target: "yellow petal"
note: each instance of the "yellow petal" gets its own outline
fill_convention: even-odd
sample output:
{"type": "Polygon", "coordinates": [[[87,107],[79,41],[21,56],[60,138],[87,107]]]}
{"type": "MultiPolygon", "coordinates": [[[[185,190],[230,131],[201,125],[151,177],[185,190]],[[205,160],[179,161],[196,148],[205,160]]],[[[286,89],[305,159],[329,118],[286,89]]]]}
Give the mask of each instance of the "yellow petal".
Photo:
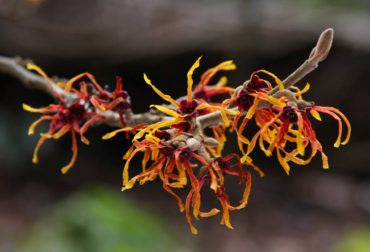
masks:
{"type": "MultiPolygon", "coordinates": [[[[234,61],[228,60],[230,61],[225,61],[210,69],[209,69],[201,76],[200,85],[204,86],[208,85],[209,82],[217,72],[224,70],[225,71],[235,70],[236,69],[236,65],[232,62],[234,61]]],[[[227,78],[222,76],[215,86],[216,87],[221,87],[225,86],[227,82],[227,78]]]]}
{"type": "Polygon", "coordinates": [[[218,87],[222,87],[226,86],[226,85],[228,81],[226,77],[224,76],[222,76],[219,80],[215,86],[218,87]]]}
{"type": "Polygon", "coordinates": [[[62,99],[62,97],[60,93],[56,90],[56,86],[54,84],[43,70],[39,67],[33,64],[29,63],[26,66],[27,69],[29,70],[33,70],[37,72],[39,74],[46,80],[48,84],[50,89],[54,92],[59,99],[62,99]]]}
{"type": "Polygon", "coordinates": [[[145,73],[143,74],[144,80],[159,96],[168,102],[172,104],[176,107],[179,107],[179,103],[170,96],[165,94],[162,92],[152,84],[151,80],[149,79],[145,73]]]}
{"type": "Polygon", "coordinates": [[[117,134],[121,132],[129,131],[133,129],[134,128],[129,127],[125,127],[125,128],[118,129],[111,132],[105,134],[102,138],[104,140],[105,140],[109,139],[113,137],[117,134]]]}
{"type": "Polygon", "coordinates": [[[248,119],[251,119],[253,116],[255,112],[259,102],[259,99],[255,98],[253,102],[253,104],[249,109],[245,117],[248,119]]]}
{"type": "Polygon", "coordinates": [[[202,57],[199,57],[190,69],[187,74],[187,99],[188,101],[192,101],[192,94],[193,84],[193,80],[192,76],[195,69],[199,67],[200,63],[200,61],[202,57]]]}
{"type": "Polygon", "coordinates": [[[285,105],[285,103],[276,98],[272,96],[267,95],[269,94],[261,93],[262,92],[258,93],[255,95],[251,95],[267,101],[271,104],[279,107],[284,107],[285,105]]]}
{"type": "Polygon", "coordinates": [[[33,70],[37,72],[39,74],[46,80],[50,83],[51,83],[51,80],[50,79],[44,71],[39,67],[34,64],[28,63],[26,66],[27,69],[29,70],[33,70]]]}
{"type": "Polygon", "coordinates": [[[142,168],[143,172],[145,171],[147,162],[149,161],[150,157],[150,151],[151,150],[147,149],[144,154],[144,156],[142,160],[142,168]]]}
{"type": "Polygon", "coordinates": [[[230,222],[229,207],[229,205],[224,201],[226,200],[220,199],[219,200],[223,208],[223,215],[221,220],[221,224],[225,224],[229,229],[233,229],[233,228],[230,222]]]}
{"type": "Polygon", "coordinates": [[[281,91],[282,90],[284,89],[284,85],[282,81],[274,74],[266,70],[262,69],[260,70],[258,70],[257,73],[260,72],[264,73],[273,78],[281,91]]]}
{"type": "Polygon", "coordinates": [[[245,164],[243,163],[252,163],[253,159],[252,161],[252,158],[249,157],[248,154],[246,154],[240,159],[241,163],[245,164]]]}
{"type": "Polygon", "coordinates": [[[307,90],[308,92],[310,88],[310,84],[308,83],[306,83],[305,87],[298,93],[303,94],[307,92],[307,90]]]}
{"type": "Polygon", "coordinates": [[[290,169],[290,167],[286,160],[282,157],[279,149],[277,149],[277,155],[279,163],[281,164],[283,168],[287,175],[289,175],[290,169]]]}
{"type": "Polygon", "coordinates": [[[321,117],[319,113],[320,112],[316,112],[318,111],[312,109],[311,111],[310,109],[310,113],[316,120],[321,121],[322,121],[321,117]]]}
{"type": "Polygon", "coordinates": [[[129,170],[129,165],[134,156],[140,151],[144,149],[145,148],[138,148],[140,149],[135,149],[131,154],[126,161],[125,166],[124,164],[123,175],[123,184],[122,191],[132,188],[135,182],[136,181],[129,180],[129,175],[128,168],[129,170]]]}
{"type": "Polygon", "coordinates": [[[22,106],[24,110],[29,112],[36,113],[45,113],[49,111],[49,109],[47,108],[34,108],[28,105],[23,103],[22,106]]]}
{"type": "Polygon", "coordinates": [[[297,145],[298,153],[302,156],[304,156],[305,150],[304,146],[303,145],[303,141],[304,137],[303,132],[303,119],[300,113],[298,112],[296,112],[298,120],[297,119],[298,130],[297,141],[297,145]]]}
{"type": "Polygon", "coordinates": [[[221,63],[213,68],[212,69],[215,73],[221,70],[226,71],[234,70],[236,69],[236,65],[234,64],[232,60],[228,60],[228,61],[221,62],[221,63]]]}
{"type": "Polygon", "coordinates": [[[164,106],[158,105],[152,105],[149,107],[153,107],[165,114],[169,115],[175,118],[178,118],[182,116],[175,111],[164,106]]]}

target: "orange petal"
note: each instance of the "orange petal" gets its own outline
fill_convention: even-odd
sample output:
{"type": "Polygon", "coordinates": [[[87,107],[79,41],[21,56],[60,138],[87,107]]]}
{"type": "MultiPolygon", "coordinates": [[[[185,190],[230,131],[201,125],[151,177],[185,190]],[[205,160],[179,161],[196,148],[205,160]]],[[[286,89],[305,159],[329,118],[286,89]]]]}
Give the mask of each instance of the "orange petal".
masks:
{"type": "Polygon", "coordinates": [[[34,150],[32,162],[35,164],[38,163],[39,159],[38,161],[38,153],[41,147],[46,140],[48,138],[44,136],[41,136],[34,150]]]}
{"type": "Polygon", "coordinates": [[[242,198],[239,205],[235,208],[237,209],[241,209],[245,207],[248,203],[249,198],[251,190],[252,182],[252,178],[250,173],[248,171],[246,179],[246,185],[243,194],[242,198]]]}
{"type": "Polygon", "coordinates": [[[72,157],[70,161],[67,165],[60,169],[63,174],[66,174],[69,170],[75,163],[77,158],[78,151],[78,147],[77,144],[75,131],[72,130],[71,132],[72,138],[72,157]]]}
{"type": "Polygon", "coordinates": [[[50,136],[51,137],[55,139],[58,139],[63,136],[70,130],[72,126],[70,124],[66,124],[55,133],[50,136]]]}
{"type": "Polygon", "coordinates": [[[34,133],[34,131],[37,125],[43,121],[46,120],[51,120],[52,118],[52,116],[44,115],[46,116],[41,116],[39,119],[34,122],[33,122],[29,128],[28,133],[28,135],[33,135],[34,133]]]}
{"type": "Polygon", "coordinates": [[[219,209],[215,208],[211,209],[210,211],[206,212],[200,212],[199,215],[201,217],[210,217],[215,215],[219,213],[220,211],[219,209]]]}

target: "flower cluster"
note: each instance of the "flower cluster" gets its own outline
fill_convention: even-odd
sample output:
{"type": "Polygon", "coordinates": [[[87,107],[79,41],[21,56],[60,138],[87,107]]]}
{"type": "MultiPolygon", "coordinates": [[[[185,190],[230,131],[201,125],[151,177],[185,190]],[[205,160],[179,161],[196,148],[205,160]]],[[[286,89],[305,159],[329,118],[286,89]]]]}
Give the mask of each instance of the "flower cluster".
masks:
{"type": "MultiPolygon", "coordinates": [[[[248,200],[251,184],[251,174],[247,168],[258,168],[250,164],[242,165],[239,158],[235,153],[222,158],[221,153],[225,139],[225,128],[230,124],[229,117],[238,115],[238,111],[228,109],[224,103],[213,102],[212,98],[217,95],[226,95],[230,97],[235,89],[225,86],[226,80],[225,76],[213,86],[209,85],[213,76],[221,70],[234,70],[235,66],[232,61],[226,61],[210,69],[204,73],[198,85],[194,89],[192,75],[195,69],[199,67],[200,57],[187,73],[187,96],[176,100],[155,87],[145,73],[144,80],[157,94],[171,104],[167,106],[159,105],[150,106],[169,117],[171,119],[145,126],[137,132],[133,138],[133,145],[124,156],[126,161],[123,172],[123,190],[131,189],[137,181],[141,184],[159,177],[165,190],[171,194],[177,200],[180,210],[185,211],[187,219],[193,233],[198,233],[192,222],[192,214],[195,218],[213,216],[221,210],[214,208],[205,212],[201,211],[201,190],[207,184],[219,201],[223,210],[221,222],[230,228],[232,227],[229,218],[229,211],[239,209],[245,206],[248,200]],[[244,192],[240,204],[236,207],[231,205],[226,190],[224,182],[226,177],[238,177],[240,183],[245,184],[244,192]],[[211,136],[205,136],[197,122],[198,117],[217,112],[222,116],[222,122],[218,125],[211,126],[211,136]],[[129,171],[131,160],[139,153],[143,153],[142,164],[142,172],[130,178],[129,171]],[[190,184],[190,189],[184,203],[182,198],[173,190],[187,187],[190,184]],[[231,164],[232,159],[236,160],[231,164]]],[[[114,136],[119,132],[130,130],[125,127],[106,134],[103,138],[108,139],[114,136]]]]}
{"type": "Polygon", "coordinates": [[[252,162],[250,155],[257,143],[266,156],[271,156],[275,150],[279,162],[288,175],[290,171],[289,161],[303,166],[304,165],[310,163],[313,157],[319,152],[322,157],[323,168],[329,168],[328,159],[324,153],[322,146],[318,140],[310,120],[310,116],[317,120],[321,121],[320,112],[330,116],[338,122],[338,137],[334,144],[337,148],[348,143],[351,132],[351,127],[349,122],[345,115],[335,108],[315,105],[314,102],[308,102],[303,99],[302,95],[310,89],[309,83],[301,90],[295,86],[290,89],[285,89],[282,81],[276,76],[264,69],[252,74],[250,79],[237,94],[234,99],[241,114],[235,117],[233,124],[238,136],[238,144],[243,155],[242,162],[252,162]],[[255,119],[256,125],[260,128],[256,134],[249,140],[243,134],[246,124],[251,118],[255,119]],[[273,78],[275,83],[279,89],[275,94],[271,95],[272,87],[271,83],[257,76],[260,73],[264,73],[273,78]],[[347,133],[345,139],[342,141],[343,125],[343,121],[347,127],[347,133]],[[244,118],[239,128],[234,126],[238,124],[239,116],[245,114],[244,118]],[[306,149],[310,149],[310,154],[306,156],[306,149]],[[248,146],[245,151],[244,145],[248,146]]]}
{"type": "Polygon", "coordinates": [[[46,107],[39,108],[35,108],[23,103],[23,109],[30,112],[43,114],[40,118],[33,123],[29,128],[28,134],[33,135],[38,124],[44,121],[49,121],[49,129],[46,133],[42,133],[34,151],[33,159],[33,163],[38,163],[38,153],[40,148],[47,139],[58,139],[70,132],[72,139],[72,157],[69,163],[61,169],[63,174],[67,173],[69,169],[73,166],[76,161],[78,152],[77,134],[83,143],[88,145],[89,141],[84,135],[89,128],[96,122],[105,120],[105,116],[97,111],[114,110],[119,112],[122,124],[125,125],[122,114],[126,110],[130,108],[130,100],[128,94],[122,90],[121,78],[117,77],[117,86],[114,92],[110,93],[102,88],[91,74],[87,73],[83,73],[72,78],[67,83],[59,82],[54,84],[42,69],[37,66],[29,63],[26,68],[33,70],[40,74],[47,81],[57,100],[57,104],[51,104],[46,107]],[[78,82],[79,86],[75,89],[73,85],[78,82]],[[88,83],[81,79],[88,78],[88,83]]]}
{"type": "Polygon", "coordinates": [[[187,74],[187,87],[186,96],[175,99],[163,92],[144,74],[144,82],[169,104],[165,105],[151,105],[150,115],[155,115],[156,120],[146,120],[144,115],[141,120],[126,122],[129,112],[132,116],[130,96],[123,88],[121,77],[117,77],[115,90],[110,92],[102,88],[91,74],[85,73],[78,75],[67,82],[54,84],[41,69],[34,65],[27,66],[31,70],[35,70],[46,79],[56,95],[59,103],[38,109],[25,105],[24,110],[44,114],[29,128],[29,134],[33,134],[36,126],[45,119],[51,121],[48,133],[42,133],[34,153],[33,162],[37,162],[37,154],[44,141],[50,138],[57,139],[70,132],[72,136],[72,147],[73,155],[69,164],[61,169],[64,174],[75,162],[77,154],[77,134],[83,143],[88,144],[84,133],[96,122],[105,120],[105,113],[109,111],[117,114],[122,127],[104,135],[102,139],[109,139],[121,132],[134,134],[131,146],[124,156],[123,181],[122,190],[128,190],[138,183],[142,185],[149,181],[160,179],[164,190],[174,197],[178,204],[180,211],[184,212],[192,233],[196,234],[197,230],[193,224],[193,218],[208,217],[221,213],[221,223],[232,229],[230,211],[242,209],[247,205],[251,189],[253,171],[261,177],[265,175],[254,162],[251,156],[257,145],[268,158],[275,153],[279,163],[288,175],[290,171],[290,163],[301,165],[308,164],[319,153],[322,158],[323,168],[329,168],[328,160],[312,126],[312,118],[321,121],[321,114],[327,114],[338,122],[338,137],[334,144],[336,148],[349,142],[351,131],[351,127],[347,118],[336,108],[315,105],[314,102],[304,100],[302,95],[310,89],[309,83],[302,89],[292,86],[287,87],[277,76],[266,70],[260,70],[253,72],[245,83],[236,88],[228,87],[226,77],[214,80],[221,72],[235,70],[237,66],[231,61],[225,61],[204,72],[198,82],[194,84],[193,73],[200,65],[201,56],[191,67],[187,74]],[[228,132],[236,134],[240,154],[233,153],[224,155],[223,150],[228,132]],[[242,186],[241,200],[236,204],[232,203],[228,196],[229,186],[242,186]],[[203,204],[201,199],[208,188],[220,205],[206,210],[207,204],[203,204]],[[132,170],[131,164],[141,158],[141,171],[132,170]],[[251,134],[247,126],[254,122],[259,130],[251,134]],[[346,136],[342,137],[344,129],[343,124],[346,124],[346,136]],[[182,197],[181,191],[186,191],[186,197],[182,197]]]}

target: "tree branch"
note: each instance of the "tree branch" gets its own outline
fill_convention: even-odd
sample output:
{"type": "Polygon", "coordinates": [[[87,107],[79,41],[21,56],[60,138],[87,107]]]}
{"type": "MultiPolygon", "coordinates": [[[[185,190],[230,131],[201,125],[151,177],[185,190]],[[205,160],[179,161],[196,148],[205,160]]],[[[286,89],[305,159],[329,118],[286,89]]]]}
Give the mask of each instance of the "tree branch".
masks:
{"type": "MultiPolygon", "coordinates": [[[[315,47],[313,49],[307,60],[283,81],[286,90],[294,85],[308,74],[317,68],[319,63],[326,58],[331,48],[334,33],[333,29],[329,28],[322,32],[315,47]]],[[[0,56],[0,72],[14,77],[21,81],[26,87],[40,90],[47,93],[55,98],[56,96],[55,92],[50,87],[45,79],[40,76],[29,71],[24,66],[24,61],[19,58],[11,58],[0,56]]],[[[134,114],[130,109],[124,116],[128,126],[134,126],[145,123],[150,124],[165,120],[170,120],[172,117],[165,116],[151,112],[151,111],[139,114],[134,114]]],[[[197,117],[197,123],[201,128],[205,128],[223,123],[222,122],[221,112],[212,112],[212,113],[197,117]]],[[[111,111],[101,113],[106,119],[102,122],[113,127],[121,127],[121,125],[118,114],[111,111]]],[[[55,90],[67,99],[74,99],[73,94],[64,92],[64,90],[59,87],[54,82],[55,90]]],[[[280,90],[276,87],[269,92],[269,95],[274,95],[280,90]]],[[[236,88],[242,88],[242,85],[236,88]]]]}
{"type": "MultiPolygon", "coordinates": [[[[311,72],[317,68],[319,63],[325,60],[331,48],[334,34],[334,30],[332,28],[328,28],[322,32],[318,40],[316,46],[312,50],[307,60],[301,65],[291,74],[283,80],[284,85],[285,89],[288,89],[302,79],[311,72]]],[[[277,86],[268,93],[271,95],[275,94],[279,90],[277,86]]]]}

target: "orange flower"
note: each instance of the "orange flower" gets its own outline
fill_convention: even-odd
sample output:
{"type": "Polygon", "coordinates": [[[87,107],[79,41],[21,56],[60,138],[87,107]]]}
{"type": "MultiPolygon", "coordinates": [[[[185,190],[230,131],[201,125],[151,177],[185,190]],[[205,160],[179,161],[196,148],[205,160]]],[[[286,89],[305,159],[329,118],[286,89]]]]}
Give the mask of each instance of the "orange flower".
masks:
{"type": "MultiPolygon", "coordinates": [[[[76,138],[76,134],[80,135],[81,141],[85,144],[89,144],[88,140],[84,135],[90,126],[97,121],[105,119],[104,117],[94,112],[89,102],[89,95],[87,92],[87,88],[86,83],[81,82],[79,91],[71,88],[70,93],[75,95],[77,97],[72,101],[67,101],[55,88],[46,74],[38,67],[32,64],[28,64],[27,67],[30,70],[35,70],[47,80],[50,86],[55,93],[58,99],[58,104],[50,104],[49,106],[41,108],[34,108],[23,103],[23,109],[30,112],[44,114],[30,126],[28,134],[33,136],[36,126],[43,121],[50,121],[49,129],[46,133],[42,133],[34,152],[33,157],[33,163],[38,163],[38,153],[40,148],[47,139],[59,139],[70,131],[72,139],[72,147],[71,147],[73,155],[69,163],[60,170],[65,174],[73,166],[76,160],[78,152],[78,147],[76,138]]],[[[59,86],[64,86],[64,83],[58,83],[59,86]]]]}
{"type": "MultiPolygon", "coordinates": [[[[162,182],[162,187],[176,199],[181,212],[185,210],[186,217],[192,233],[196,234],[197,230],[192,223],[192,216],[197,219],[200,217],[207,217],[215,215],[221,211],[215,207],[205,212],[201,210],[201,192],[206,184],[213,192],[220,203],[222,210],[222,214],[221,223],[226,225],[227,227],[232,228],[229,215],[229,211],[237,210],[245,207],[248,201],[251,188],[251,176],[250,172],[244,169],[245,165],[241,164],[239,157],[235,154],[231,154],[225,157],[214,158],[211,162],[197,151],[193,151],[185,145],[176,147],[171,143],[178,141],[184,141],[184,135],[177,134],[173,131],[168,131],[156,130],[153,135],[146,134],[144,140],[134,140],[133,145],[126,153],[123,157],[126,161],[123,172],[123,185],[122,190],[127,190],[132,188],[138,182],[141,186],[148,181],[152,181],[159,177],[162,182]],[[240,184],[245,184],[241,202],[236,206],[232,206],[229,200],[224,182],[226,177],[238,177],[240,184]],[[142,164],[142,171],[138,174],[132,177],[129,176],[130,163],[139,153],[143,153],[142,164]],[[190,190],[188,193],[184,204],[182,199],[173,189],[185,189],[190,181],[190,190]]],[[[262,175],[263,175],[257,167],[247,164],[262,175]]]]}
{"type": "Polygon", "coordinates": [[[334,146],[338,147],[349,142],[351,131],[351,127],[347,118],[338,110],[331,107],[311,106],[304,109],[300,109],[288,106],[282,108],[278,107],[273,108],[278,112],[275,115],[269,114],[259,118],[258,123],[261,128],[252,139],[247,151],[241,161],[250,160],[249,155],[255,147],[258,141],[260,149],[268,156],[271,156],[275,149],[279,161],[286,173],[289,174],[290,168],[288,162],[293,162],[302,165],[310,163],[313,157],[320,151],[322,158],[323,168],[329,168],[328,159],[324,153],[322,146],[316,137],[315,132],[308,117],[309,113],[318,120],[322,120],[318,112],[326,113],[338,121],[338,136],[334,146]],[[342,142],[342,119],[347,126],[347,135],[342,142]],[[305,149],[310,147],[311,152],[305,160],[305,149]],[[295,147],[292,149],[292,143],[295,147]],[[264,143],[268,144],[267,148],[264,143]]]}
{"type": "Polygon", "coordinates": [[[167,141],[174,137],[166,131],[157,130],[153,135],[147,134],[143,140],[134,140],[133,145],[126,153],[123,157],[126,161],[123,172],[123,185],[122,190],[126,190],[132,188],[137,181],[142,185],[148,181],[152,181],[158,177],[162,180],[162,187],[173,196],[177,200],[179,208],[181,212],[185,209],[183,202],[179,195],[173,191],[173,188],[182,188],[186,186],[189,178],[191,183],[191,187],[194,188],[200,187],[194,171],[194,166],[191,162],[191,158],[194,158],[206,164],[206,161],[201,157],[192,152],[189,147],[176,147],[172,145],[167,141]],[[142,172],[130,179],[129,172],[130,162],[140,152],[144,153],[142,161],[142,172]]]}
{"type": "Polygon", "coordinates": [[[238,92],[236,96],[230,99],[229,102],[235,102],[240,112],[241,113],[234,118],[232,125],[237,135],[238,139],[238,144],[239,148],[243,154],[245,154],[244,145],[250,144],[250,142],[243,134],[245,128],[252,117],[261,113],[266,109],[260,108],[258,107],[262,100],[275,106],[284,106],[284,103],[280,100],[275,98],[268,95],[268,92],[272,90],[272,86],[270,82],[259,77],[257,74],[265,74],[273,78],[276,83],[281,90],[283,87],[283,83],[278,77],[271,73],[265,70],[259,70],[251,74],[249,81],[244,84],[242,89],[238,92]],[[239,121],[242,116],[244,117],[240,125],[238,127],[239,121]]]}

